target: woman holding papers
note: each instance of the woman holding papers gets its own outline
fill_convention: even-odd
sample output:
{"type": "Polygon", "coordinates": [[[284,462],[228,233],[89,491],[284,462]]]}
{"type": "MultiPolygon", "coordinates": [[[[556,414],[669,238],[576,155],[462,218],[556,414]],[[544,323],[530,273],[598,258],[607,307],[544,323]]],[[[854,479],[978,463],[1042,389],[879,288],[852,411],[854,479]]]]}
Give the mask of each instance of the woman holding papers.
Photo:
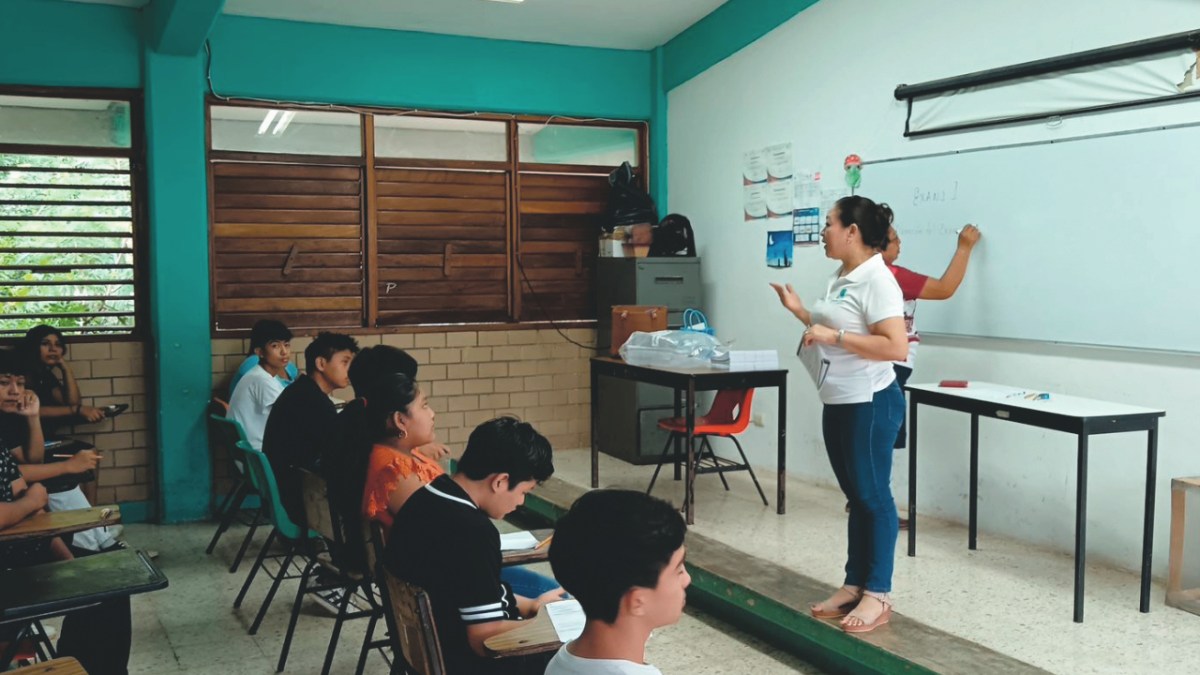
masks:
{"type": "Polygon", "coordinates": [[[822,236],[826,256],[842,263],[821,298],[808,310],[790,285],[771,284],[784,307],[806,325],[800,354],[817,385],[824,406],[822,424],[827,453],[839,484],[850,503],[848,555],[844,585],[829,598],[810,607],[817,618],[842,618],[842,628],[848,632],[868,632],[890,620],[891,590],[894,552],[898,532],[897,512],[890,488],[892,446],[903,417],[903,400],[891,362],[904,359],[908,350],[901,291],[879,252],[886,245],[890,224],[888,208],[861,196],[843,197],[828,214],[822,236]]]}

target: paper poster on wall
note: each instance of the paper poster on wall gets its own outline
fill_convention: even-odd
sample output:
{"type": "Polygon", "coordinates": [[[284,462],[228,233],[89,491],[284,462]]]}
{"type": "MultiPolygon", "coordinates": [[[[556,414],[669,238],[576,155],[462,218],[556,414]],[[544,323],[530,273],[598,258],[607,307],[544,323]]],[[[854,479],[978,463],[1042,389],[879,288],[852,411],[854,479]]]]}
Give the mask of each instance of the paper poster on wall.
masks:
{"type": "Polygon", "coordinates": [[[767,184],[762,184],[747,185],[743,186],[743,203],[744,221],[765,220],[768,216],[767,193],[767,184]]]}
{"type": "Polygon", "coordinates": [[[791,268],[793,261],[793,239],[791,230],[767,232],[766,257],[766,265],[771,268],[791,268]]]}
{"type": "Polygon", "coordinates": [[[820,220],[820,209],[815,207],[795,209],[793,213],[793,234],[795,246],[805,246],[820,244],[820,234],[822,227],[820,220]]]}
{"type": "Polygon", "coordinates": [[[772,182],[791,180],[793,173],[793,155],[791,142],[768,146],[763,152],[765,157],[768,180],[772,182]]]}
{"type": "Polygon", "coordinates": [[[766,187],[766,205],[771,218],[789,216],[793,210],[793,184],[789,181],[769,182],[766,187]]]}
{"type": "Polygon", "coordinates": [[[768,178],[767,162],[764,150],[752,150],[744,153],[742,171],[743,185],[749,185],[767,182],[768,178]]]}

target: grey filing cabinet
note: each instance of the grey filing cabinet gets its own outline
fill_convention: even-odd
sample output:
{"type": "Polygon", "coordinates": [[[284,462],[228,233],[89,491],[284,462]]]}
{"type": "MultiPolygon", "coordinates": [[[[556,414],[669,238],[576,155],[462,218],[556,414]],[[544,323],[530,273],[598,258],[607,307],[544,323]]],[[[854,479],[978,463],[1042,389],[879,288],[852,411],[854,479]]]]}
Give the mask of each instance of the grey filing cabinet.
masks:
{"type": "MultiPolygon", "coordinates": [[[[611,339],[611,308],[615,305],[660,305],[668,307],[668,328],[677,328],[681,325],[683,311],[688,308],[703,309],[700,258],[665,257],[661,258],[599,258],[597,274],[597,347],[601,355],[609,354],[611,339]]],[[[611,378],[600,378],[599,392],[592,392],[598,399],[597,435],[600,451],[635,464],[655,463],[669,435],[655,426],[659,418],[672,416],[673,391],[662,387],[611,378]],[[641,439],[638,444],[639,419],[641,439]]]]}

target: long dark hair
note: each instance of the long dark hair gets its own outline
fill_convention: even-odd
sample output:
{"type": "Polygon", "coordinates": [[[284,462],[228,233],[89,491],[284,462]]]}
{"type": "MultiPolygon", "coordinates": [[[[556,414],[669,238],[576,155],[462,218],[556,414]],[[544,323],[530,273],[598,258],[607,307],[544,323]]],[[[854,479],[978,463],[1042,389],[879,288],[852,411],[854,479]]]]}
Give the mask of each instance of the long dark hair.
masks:
{"type": "Polygon", "coordinates": [[[67,341],[61,330],[53,326],[42,324],[29,329],[17,344],[15,349],[17,357],[21,360],[27,379],[27,388],[35,392],[46,406],[52,403],[51,395],[53,390],[63,386],[62,382],[42,360],[40,348],[42,341],[51,335],[57,336],[65,356],[67,348],[67,341]]]}
{"type": "Polygon", "coordinates": [[[364,562],[365,544],[362,538],[363,526],[362,504],[373,445],[389,436],[388,421],[395,412],[407,413],[418,392],[416,382],[406,373],[386,373],[374,376],[355,391],[360,397],[348,404],[339,415],[342,430],[340,451],[336,457],[328,456],[322,463],[327,479],[331,506],[342,531],[342,538],[346,545],[343,556],[349,565],[361,566],[364,562]]]}

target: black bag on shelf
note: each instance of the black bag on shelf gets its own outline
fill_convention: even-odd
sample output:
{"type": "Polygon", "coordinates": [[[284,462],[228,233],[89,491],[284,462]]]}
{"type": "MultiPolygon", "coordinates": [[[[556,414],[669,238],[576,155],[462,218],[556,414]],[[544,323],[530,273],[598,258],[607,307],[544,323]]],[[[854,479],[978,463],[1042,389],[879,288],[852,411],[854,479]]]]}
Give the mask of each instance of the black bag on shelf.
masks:
{"type": "Polygon", "coordinates": [[[629,162],[625,162],[608,176],[610,191],[606,215],[602,228],[609,233],[616,227],[644,223],[653,223],[657,221],[657,212],[653,199],[637,185],[632,168],[629,162]]]}
{"type": "Polygon", "coordinates": [[[696,252],[694,234],[691,224],[688,218],[679,214],[668,214],[652,230],[652,242],[648,255],[652,257],[664,257],[677,256],[696,257],[696,252]]]}

